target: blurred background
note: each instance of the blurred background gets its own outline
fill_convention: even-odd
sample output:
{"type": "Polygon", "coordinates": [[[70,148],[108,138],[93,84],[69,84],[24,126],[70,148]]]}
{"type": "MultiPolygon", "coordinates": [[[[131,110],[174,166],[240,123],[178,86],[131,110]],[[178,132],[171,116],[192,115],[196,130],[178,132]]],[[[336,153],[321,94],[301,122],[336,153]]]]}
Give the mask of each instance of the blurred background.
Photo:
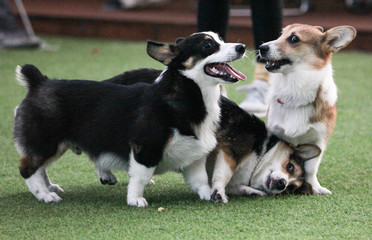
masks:
{"type": "MultiPolygon", "coordinates": [[[[161,41],[174,41],[177,37],[186,36],[197,31],[197,0],[70,0],[8,0],[10,6],[21,26],[27,23],[27,15],[31,23],[26,30],[28,35],[34,34],[83,37],[88,37],[125,40],[144,40],[149,39],[161,41]],[[28,15],[22,12],[23,5],[28,15]]],[[[348,50],[372,51],[372,0],[284,0],[283,19],[283,26],[293,23],[303,23],[322,26],[326,29],[338,25],[352,25],[358,30],[358,37],[348,46],[348,50]]],[[[227,33],[227,41],[242,42],[253,48],[252,24],[249,0],[231,0],[230,18],[227,33]]]]}

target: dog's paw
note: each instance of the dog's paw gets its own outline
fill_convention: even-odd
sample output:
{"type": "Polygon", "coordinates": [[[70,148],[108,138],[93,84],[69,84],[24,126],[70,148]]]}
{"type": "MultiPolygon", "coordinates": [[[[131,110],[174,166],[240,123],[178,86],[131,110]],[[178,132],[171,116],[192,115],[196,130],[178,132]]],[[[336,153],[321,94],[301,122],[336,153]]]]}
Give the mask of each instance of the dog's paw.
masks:
{"type": "Polygon", "coordinates": [[[241,186],[241,194],[244,196],[265,196],[268,195],[264,192],[247,186],[246,186],[241,186]]]}
{"type": "Polygon", "coordinates": [[[209,201],[210,200],[211,192],[211,188],[207,185],[205,186],[201,186],[198,190],[198,194],[201,200],[205,200],[209,201]]]}
{"type": "Polygon", "coordinates": [[[210,197],[212,201],[217,202],[221,202],[226,203],[228,202],[228,198],[225,193],[222,193],[218,192],[217,188],[216,191],[215,189],[210,197]]]}
{"type": "Polygon", "coordinates": [[[127,199],[127,203],[129,206],[142,207],[147,207],[148,205],[148,204],[145,198],[141,197],[137,197],[139,198],[129,198],[127,199]]]}
{"type": "Polygon", "coordinates": [[[50,184],[48,187],[48,189],[49,191],[57,193],[58,192],[63,193],[64,191],[59,185],[55,184],[50,184]]]}
{"type": "Polygon", "coordinates": [[[324,195],[329,195],[333,193],[326,188],[320,186],[318,187],[313,187],[313,194],[324,195]]]}
{"type": "Polygon", "coordinates": [[[61,199],[55,192],[43,192],[36,195],[36,196],[39,201],[47,203],[54,202],[58,202],[62,201],[62,197],[61,199]]]}
{"type": "Polygon", "coordinates": [[[107,185],[105,184],[111,185],[115,185],[117,183],[117,179],[116,179],[115,175],[114,175],[111,173],[105,173],[107,174],[103,174],[100,176],[100,180],[103,185],[107,185]]]}

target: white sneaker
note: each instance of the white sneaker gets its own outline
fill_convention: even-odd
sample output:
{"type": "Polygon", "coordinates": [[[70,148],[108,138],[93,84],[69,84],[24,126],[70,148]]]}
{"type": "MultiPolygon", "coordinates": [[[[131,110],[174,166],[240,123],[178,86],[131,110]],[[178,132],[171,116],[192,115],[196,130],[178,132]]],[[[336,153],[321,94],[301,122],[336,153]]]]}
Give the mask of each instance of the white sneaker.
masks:
{"type": "Polygon", "coordinates": [[[235,90],[242,91],[248,91],[246,98],[245,98],[239,106],[244,110],[249,113],[254,114],[258,117],[265,117],[268,107],[267,101],[266,100],[266,96],[268,91],[269,85],[266,81],[258,80],[254,80],[252,84],[239,87],[235,90]]]}

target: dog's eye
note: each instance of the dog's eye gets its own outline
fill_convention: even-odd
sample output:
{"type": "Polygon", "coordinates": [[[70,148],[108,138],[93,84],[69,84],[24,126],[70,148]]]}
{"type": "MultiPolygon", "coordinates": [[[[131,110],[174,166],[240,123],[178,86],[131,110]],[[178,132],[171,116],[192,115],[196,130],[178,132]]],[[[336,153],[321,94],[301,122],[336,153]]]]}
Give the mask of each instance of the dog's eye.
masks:
{"type": "Polygon", "coordinates": [[[209,49],[213,47],[213,43],[210,41],[206,41],[204,44],[204,48],[207,49],[209,49]]]}
{"type": "Polygon", "coordinates": [[[293,44],[297,43],[301,40],[295,35],[293,35],[289,37],[289,42],[293,44]]]}
{"type": "Polygon", "coordinates": [[[295,169],[294,165],[292,163],[288,163],[286,167],[286,168],[288,172],[288,173],[293,174],[295,169]]]}

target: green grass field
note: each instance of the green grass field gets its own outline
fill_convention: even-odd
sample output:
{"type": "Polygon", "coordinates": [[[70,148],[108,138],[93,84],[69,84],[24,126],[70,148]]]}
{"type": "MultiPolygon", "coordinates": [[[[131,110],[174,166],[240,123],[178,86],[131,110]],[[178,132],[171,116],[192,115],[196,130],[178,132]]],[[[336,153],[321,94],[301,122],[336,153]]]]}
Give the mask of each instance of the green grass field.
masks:
{"type": "MultiPolygon", "coordinates": [[[[144,43],[137,43],[101,40],[44,37],[49,43],[59,45],[59,50],[54,52],[26,50],[0,51],[0,183],[0,239],[372,239],[372,233],[372,58],[372,54],[349,52],[342,52],[335,55],[333,61],[336,82],[339,90],[338,113],[337,125],[329,143],[318,174],[321,183],[334,193],[329,196],[306,196],[292,195],[260,198],[232,197],[227,205],[208,202],[202,202],[185,184],[181,174],[170,173],[154,177],[156,185],[147,187],[144,194],[151,206],[143,209],[126,206],[126,187],[128,180],[124,172],[115,172],[119,182],[116,186],[103,186],[96,175],[93,165],[86,156],[77,156],[69,152],[49,168],[49,174],[52,181],[60,185],[65,191],[61,196],[64,200],[59,203],[44,204],[37,201],[28,190],[18,170],[19,157],[14,147],[12,138],[13,110],[25,96],[26,90],[18,85],[14,79],[14,70],[16,65],[31,63],[39,67],[44,74],[57,78],[101,80],[131,69],[150,67],[162,69],[162,65],[146,56],[144,43]],[[166,208],[163,212],[156,211],[160,207],[166,208]]],[[[253,55],[246,59],[233,64],[251,79],[253,68],[253,55]]],[[[236,86],[228,86],[231,99],[241,101],[245,94],[233,91],[236,86]]]]}

